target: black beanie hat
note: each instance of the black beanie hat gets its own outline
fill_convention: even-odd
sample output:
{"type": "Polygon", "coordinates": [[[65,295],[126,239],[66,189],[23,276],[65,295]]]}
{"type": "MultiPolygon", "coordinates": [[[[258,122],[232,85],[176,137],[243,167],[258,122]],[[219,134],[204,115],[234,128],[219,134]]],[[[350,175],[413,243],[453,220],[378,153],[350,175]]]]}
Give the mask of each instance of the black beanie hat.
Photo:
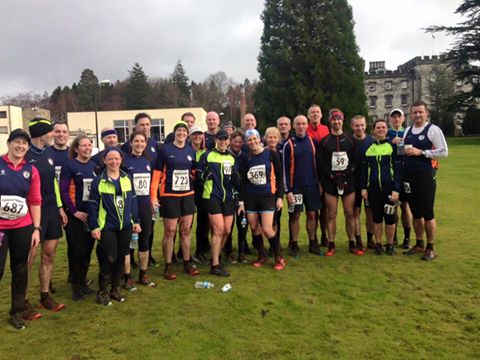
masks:
{"type": "Polygon", "coordinates": [[[36,138],[48,133],[52,131],[53,130],[53,126],[50,120],[49,120],[42,118],[33,118],[29,123],[29,131],[32,138],[36,138]]]}

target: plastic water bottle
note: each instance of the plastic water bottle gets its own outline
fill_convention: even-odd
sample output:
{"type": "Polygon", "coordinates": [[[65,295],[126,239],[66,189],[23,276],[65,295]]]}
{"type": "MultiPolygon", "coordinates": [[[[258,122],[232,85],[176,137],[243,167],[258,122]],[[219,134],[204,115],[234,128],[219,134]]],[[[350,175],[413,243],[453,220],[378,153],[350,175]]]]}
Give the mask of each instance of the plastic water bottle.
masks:
{"type": "Polygon", "coordinates": [[[195,288],[199,289],[206,288],[204,289],[209,289],[214,287],[214,284],[208,281],[196,281],[195,284],[195,288]]]}
{"type": "Polygon", "coordinates": [[[225,293],[226,292],[230,291],[232,288],[231,284],[229,283],[225,284],[221,289],[221,291],[225,293]]]}
{"type": "Polygon", "coordinates": [[[248,223],[245,213],[245,212],[242,211],[240,214],[241,218],[241,222],[240,220],[241,226],[242,228],[246,228],[246,227],[248,223]]]}
{"type": "Polygon", "coordinates": [[[154,206],[154,208],[152,214],[152,220],[154,221],[158,219],[159,217],[159,206],[154,206]]]}
{"type": "Polygon", "coordinates": [[[136,248],[138,244],[138,240],[139,236],[138,233],[132,233],[130,245],[130,249],[134,249],[136,248]]]}

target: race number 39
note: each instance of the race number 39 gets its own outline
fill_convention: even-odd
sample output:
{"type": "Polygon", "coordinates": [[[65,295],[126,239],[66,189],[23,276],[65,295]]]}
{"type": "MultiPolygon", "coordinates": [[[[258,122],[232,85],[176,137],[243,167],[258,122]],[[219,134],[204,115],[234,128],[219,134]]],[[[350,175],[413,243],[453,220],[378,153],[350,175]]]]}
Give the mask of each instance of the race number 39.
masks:
{"type": "Polygon", "coordinates": [[[0,198],[0,217],[6,219],[12,220],[17,219],[26,215],[28,211],[27,202],[26,204],[26,199],[18,196],[8,195],[2,195],[0,198]]]}

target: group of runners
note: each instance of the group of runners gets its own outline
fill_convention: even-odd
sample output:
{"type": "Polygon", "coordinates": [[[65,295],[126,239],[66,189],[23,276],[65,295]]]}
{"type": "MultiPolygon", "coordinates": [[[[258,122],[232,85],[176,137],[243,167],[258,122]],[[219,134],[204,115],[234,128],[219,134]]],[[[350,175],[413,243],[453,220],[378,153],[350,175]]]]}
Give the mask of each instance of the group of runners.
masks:
{"type": "Polygon", "coordinates": [[[309,252],[316,255],[334,256],[336,252],[337,214],[339,198],[343,204],[349,252],[361,256],[369,247],[378,255],[385,253],[394,256],[399,207],[404,231],[403,247],[407,256],[421,253],[424,260],[436,258],[433,246],[436,227],[434,211],[436,165],[431,161],[448,155],[447,145],[440,128],[428,122],[428,106],[420,100],[411,106],[412,125],[404,130],[405,117],[401,109],[393,109],[388,120],[375,120],[369,136],[365,117],[357,114],[351,120],[352,135],[344,133],[344,115],[340,109],[330,109],[328,116],[328,126],[321,124],[322,112],[319,105],[311,105],[306,116],[279,117],[276,127],[268,128],[263,137],[256,129],[256,120],[253,114],[244,115],[241,130],[228,121],[221,126],[218,112],[208,112],[206,118],[207,131],[203,132],[192,113],[185,113],[161,146],[150,135],[151,117],[145,113],[136,114],[134,129],[127,142],[120,147],[115,129],[103,128],[100,135],[105,149],[92,157],[93,143],[87,135],[79,135],[68,145],[69,131],[67,123],[51,123],[48,119],[36,118],[29,123],[29,133],[19,129],[12,131],[8,139],[8,153],[0,158],[0,279],[3,274],[7,252],[10,253],[12,303],[10,312],[12,325],[20,329],[25,327],[25,321],[42,317],[27,297],[28,278],[38,250],[41,255],[40,270],[40,307],[54,312],[66,307],[54,299],[55,289],[51,281],[56,248],[64,227],[68,249],[68,280],[72,285],[72,299],[78,302],[93,292],[87,276],[94,244],[99,265],[97,301],[101,306],[126,300],[119,288],[135,291],[136,285],[155,286],[147,271],[158,262],[151,256],[155,221],[160,215],[163,220],[162,250],[165,262],[164,279],[173,280],[177,278],[175,262],[183,260],[183,271],[189,276],[199,276],[198,264],[208,265],[210,274],[223,277],[230,276],[225,263],[245,262],[252,245],[258,255],[252,266],[260,268],[272,257],[274,270],[283,270],[286,265],[280,241],[282,209],[285,197],[288,208],[288,251],[293,258],[299,255],[300,214],[305,210],[309,252]],[[367,243],[362,242],[360,217],[363,202],[366,216],[367,243]],[[233,253],[232,234],[235,222],[237,228],[238,254],[233,253]],[[410,229],[413,223],[417,243],[410,247],[410,229]],[[195,252],[192,246],[192,230],[196,212],[195,252]],[[131,267],[138,267],[138,279],[131,275],[131,267]],[[385,223],[386,250],[381,239],[385,223]],[[321,228],[321,238],[316,237],[318,224],[321,228]],[[138,246],[138,265],[134,250],[138,246]],[[247,226],[252,231],[250,243],[247,226]]]}

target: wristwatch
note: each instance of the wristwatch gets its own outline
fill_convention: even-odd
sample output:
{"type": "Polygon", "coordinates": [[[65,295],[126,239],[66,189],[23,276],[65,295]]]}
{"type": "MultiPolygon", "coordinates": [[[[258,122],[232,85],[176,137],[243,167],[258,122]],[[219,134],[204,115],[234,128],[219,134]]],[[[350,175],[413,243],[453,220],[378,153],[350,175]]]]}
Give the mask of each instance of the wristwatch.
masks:
{"type": "Polygon", "coordinates": [[[422,150],[421,155],[424,157],[426,157],[426,151],[424,150],[422,150]]]}
{"type": "Polygon", "coordinates": [[[34,226],[33,231],[38,230],[40,233],[42,230],[41,226],[37,226],[39,227],[35,227],[34,226]]]}

